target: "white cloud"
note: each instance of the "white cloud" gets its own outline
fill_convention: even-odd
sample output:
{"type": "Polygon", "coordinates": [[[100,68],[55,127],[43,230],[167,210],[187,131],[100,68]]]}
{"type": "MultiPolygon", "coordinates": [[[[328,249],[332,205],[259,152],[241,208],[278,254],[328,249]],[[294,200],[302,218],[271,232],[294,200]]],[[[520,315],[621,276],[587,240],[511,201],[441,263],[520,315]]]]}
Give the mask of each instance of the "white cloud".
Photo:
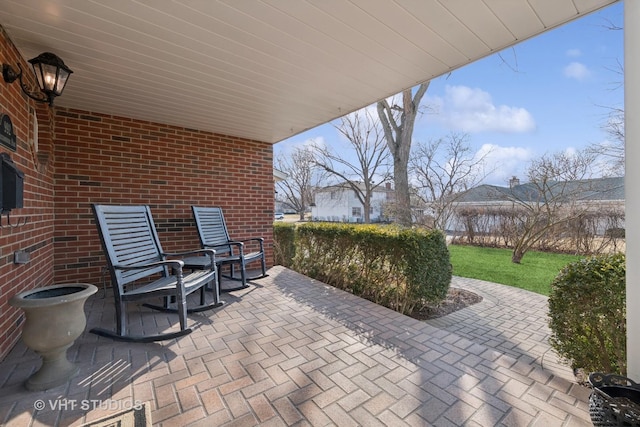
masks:
{"type": "Polygon", "coordinates": [[[528,162],[534,157],[533,151],[520,147],[504,147],[493,144],[484,144],[476,154],[476,158],[485,157],[485,170],[488,174],[486,178],[483,182],[489,184],[503,186],[508,185],[508,180],[515,176],[520,179],[521,183],[525,182],[525,173],[528,162]]]}
{"type": "Polygon", "coordinates": [[[306,151],[312,149],[312,147],[316,147],[321,149],[325,149],[327,146],[326,140],[325,140],[324,136],[318,136],[310,138],[309,138],[304,141],[302,145],[306,151]]]}
{"type": "Polygon", "coordinates": [[[571,78],[575,79],[579,81],[583,81],[590,77],[591,71],[583,64],[579,62],[572,62],[566,66],[563,71],[565,77],[571,78]]]}
{"type": "Polygon", "coordinates": [[[428,100],[429,105],[433,107],[436,112],[431,118],[442,123],[452,129],[471,133],[489,131],[511,133],[529,132],[535,130],[535,122],[531,114],[524,108],[503,105],[495,106],[490,94],[480,89],[463,86],[446,86],[444,98],[432,97],[428,100]]]}
{"type": "Polygon", "coordinates": [[[582,55],[582,53],[580,49],[570,49],[566,51],[566,55],[570,57],[578,57],[582,55]]]}
{"type": "Polygon", "coordinates": [[[319,135],[314,137],[307,137],[302,140],[292,138],[280,142],[274,145],[274,160],[280,156],[290,157],[294,151],[298,149],[311,150],[313,146],[317,146],[323,148],[327,146],[327,143],[324,136],[319,135]]]}

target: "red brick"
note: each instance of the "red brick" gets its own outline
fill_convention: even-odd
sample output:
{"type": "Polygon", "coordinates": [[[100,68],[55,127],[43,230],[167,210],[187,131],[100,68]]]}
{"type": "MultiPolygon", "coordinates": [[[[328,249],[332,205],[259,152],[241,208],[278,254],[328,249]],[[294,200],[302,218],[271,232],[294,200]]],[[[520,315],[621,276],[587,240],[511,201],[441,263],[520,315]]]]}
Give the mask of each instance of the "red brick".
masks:
{"type": "MultiPolygon", "coordinates": [[[[0,112],[11,117],[18,141],[16,152],[0,146],[0,152],[7,152],[24,174],[24,208],[11,212],[12,221],[28,217],[28,224],[18,228],[3,228],[0,234],[0,295],[9,297],[18,292],[45,285],[72,281],[101,284],[104,259],[90,208],[90,203],[149,204],[155,219],[176,220],[175,226],[158,229],[165,250],[169,252],[191,249],[199,245],[189,205],[219,206],[223,208],[232,237],[239,239],[258,236],[264,237],[268,260],[272,259],[272,237],[273,211],[272,144],[146,121],[57,107],[51,109],[45,104],[35,102],[23,95],[18,84],[1,84],[0,89],[0,112]],[[31,251],[31,262],[21,265],[13,264],[13,251],[26,249],[31,251]],[[33,147],[33,111],[38,117],[38,152],[33,147]]],[[[9,306],[5,297],[0,302],[0,323],[4,328],[0,337],[0,361],[19,338],[21,311],[9,306]]],[[[0,61],[14,65],[20,63],[30,84],[34,78],[27,71],[30,67],[0,27],[0,61]]]]}

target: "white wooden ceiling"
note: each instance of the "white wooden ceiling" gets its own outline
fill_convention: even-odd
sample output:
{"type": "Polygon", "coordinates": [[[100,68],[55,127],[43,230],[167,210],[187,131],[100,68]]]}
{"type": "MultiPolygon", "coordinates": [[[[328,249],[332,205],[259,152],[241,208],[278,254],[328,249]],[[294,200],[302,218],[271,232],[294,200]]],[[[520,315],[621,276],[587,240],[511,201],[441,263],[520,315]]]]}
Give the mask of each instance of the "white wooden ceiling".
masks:
{"type": "Polygon", "coordinates": [[[188,127],[274,143],[433,78],[617,1],[611,0],[173,0],[0,0],[0,23],[27,60],[47,50],[56,53],[74,71],[62,96],[56,99],[56,105],[188,127]]]}

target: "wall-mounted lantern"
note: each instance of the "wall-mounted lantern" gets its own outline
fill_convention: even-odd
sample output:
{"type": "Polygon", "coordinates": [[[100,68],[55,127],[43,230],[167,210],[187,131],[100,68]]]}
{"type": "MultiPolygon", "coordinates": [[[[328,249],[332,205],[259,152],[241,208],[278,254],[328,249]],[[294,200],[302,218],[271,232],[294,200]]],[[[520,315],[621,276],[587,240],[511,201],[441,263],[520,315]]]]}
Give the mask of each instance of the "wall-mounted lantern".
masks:
{"type": "Polygon", "coordinates": [[[40,102],[46,102],[52,107],[54,98],[61,95],[67,82],[68,78],[72,72],[57,55],[49,52],[45,52],[34,58],[28,61],[32,66],[40,88],[40,92],[31,93],[29,89],[23,81],[22,76],[23,72],[22,67],[18,63],[19,72],[17,72],[8,64],[2,64],[2,74],[5,82],[12,83],[17,79],[19,79],[22,91],[30,98],[40,102]]]}

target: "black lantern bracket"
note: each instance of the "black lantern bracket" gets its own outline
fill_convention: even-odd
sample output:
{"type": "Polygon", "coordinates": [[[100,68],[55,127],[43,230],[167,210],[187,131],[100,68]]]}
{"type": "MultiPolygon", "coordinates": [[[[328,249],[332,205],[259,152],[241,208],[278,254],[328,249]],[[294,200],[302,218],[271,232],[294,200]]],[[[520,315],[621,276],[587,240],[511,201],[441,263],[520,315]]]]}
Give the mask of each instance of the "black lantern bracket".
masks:
{"type": "Polygon", "coordinates": [[[9,228],[18,228],[23,226],[27,224],[28,222],[28,217],[23,217],[22,220],[18,219],[16,223],[11,223],[10,211],[8,211],[0,213],[0,229],[9,228]],[[6,225],[2,225],[2,215],[6,213],[6,225]]]}
{"type": "Polygon", "coordinates": [[[58,56],[50,52],[44,52],[37,57],[27,61],[32,65],[40,90],[39,92],[32,92],[28,86],[23,82],[23,70],[20,64],[17,64],[19,72],[8,64],[2,64],[2,73],[4,81],[10,84],[19,79],[21,89],[25,95],[34,100],[40,102],[45,102],[52,106],[55,98],[61,95],[67,82],[69,76],[73,73],[58,56]]]}

